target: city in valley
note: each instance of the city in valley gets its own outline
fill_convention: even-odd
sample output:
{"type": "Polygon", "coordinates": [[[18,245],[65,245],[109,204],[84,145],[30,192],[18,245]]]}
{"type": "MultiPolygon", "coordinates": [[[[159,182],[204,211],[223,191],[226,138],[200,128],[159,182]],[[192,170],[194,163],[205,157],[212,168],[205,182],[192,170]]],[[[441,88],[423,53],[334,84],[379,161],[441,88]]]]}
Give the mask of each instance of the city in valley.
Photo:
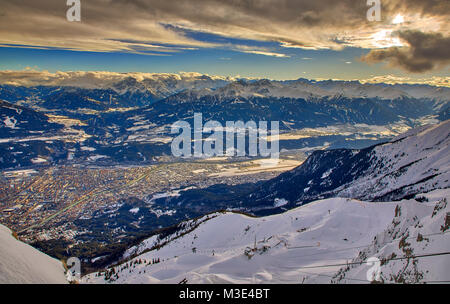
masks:
{"type": "MultiPolygon", "coordinates": [[[[149,234],[156,230],[191,216],[190,212],[197,214],[195,210],[190,211],[175,218],[176,209],[171,209],[163,204],[154,204],[155,198],[176,196],[180,192],[195,189],[207,188],[215,184],[236,185],[256,182],[269,179],[300,164],[303,153],[298,152],[299,157],[295,158],[291,155],[275,164],[265,164],[264,159],[244,160],[232,162],[225,159],[209,159],[193,161],[166,163],[144,166],[118,166],[110,167],[73,165],[61,166],[44,166],[31,169],[3,171],[0,187],[0,200],[2,204],[0,223],[12,228],[26,242],[39,244],[52,254],[70,255],[68,248],[84,248],[101,244],[107,247],[112,242],[126,242],[125,246],[131,244],[137,236],[149,234]],[[126,216],[121,220],[119,210],[126,216]],[[142,222],[143,215],[145,210],[146,221],[142,222]],[[101,234],[100,240],[97,233],[101,234]]],[[[97,248],[91,252],[86,252],[86,259],[97,257],[103,249],[97,248]]]]}

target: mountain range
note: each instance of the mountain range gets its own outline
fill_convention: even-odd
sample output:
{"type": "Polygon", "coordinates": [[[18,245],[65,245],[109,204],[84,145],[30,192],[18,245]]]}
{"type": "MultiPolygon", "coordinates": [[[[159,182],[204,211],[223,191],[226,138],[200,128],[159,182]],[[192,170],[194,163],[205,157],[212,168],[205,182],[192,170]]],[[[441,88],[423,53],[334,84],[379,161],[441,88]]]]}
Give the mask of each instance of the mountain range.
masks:
{"type": "MultiPolygon", "coordinates": [[[[424,85],[411,85],[365,84],[355,81],[315,81],[303,79],[288,81],[254,80],[244,79],[235,80],[197,76],[193,78],[162,78],[141,80],[129,77],[105,84],[95,89],[86,86],[30,86],[0,85],[0,149],[4,157],[0,164],[1,169],[34,166],[39,159],[39,164],[64,164],[93,162],[97,164],[150,163],[162,156],[170,155],[170,143],[174,135],[170,134],[170,125],[179,120],[192,122],[193,112],[202,113],[204,121],[216,120],[223,124],[227,121],[279,121],[282,134],[310,128],[323,128],[346,125],[383,126],[400,126],[402,130],[424,124],[428,121],[447,120],[449,108],[449,88],[424,85]]],[[[280,141],[280,149],[301,149],[312,145],[319,146],[327,145],[331,148],[357,148],[384,141],[401,132],[388,135],[374,132],[365,136],[334,134],[330,136],[310,136],[280,141]]]]}

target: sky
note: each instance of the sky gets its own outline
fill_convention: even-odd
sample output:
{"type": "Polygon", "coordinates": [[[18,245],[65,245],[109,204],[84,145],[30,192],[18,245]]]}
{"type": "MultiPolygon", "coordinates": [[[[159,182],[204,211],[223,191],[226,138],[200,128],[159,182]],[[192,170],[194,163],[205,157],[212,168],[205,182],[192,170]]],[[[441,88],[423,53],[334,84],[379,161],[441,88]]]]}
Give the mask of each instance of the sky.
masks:
{"type": "Polygon", "coordinates": [[[450,62],[450,2],[434,0],[380,0],[379,8],[376,0],[201,0],[191,1],[151,0],[80,0],[80,21],[68,21],[66,12],[78,6],[76,1],[67,1],[0,0],[0,71],[92,71],[164,73],[195,72],[212,75],[283,79],[307,78],[312,79],[377,80],[381,81],[390,80],[422,82],[449,86],[450,62]]]}

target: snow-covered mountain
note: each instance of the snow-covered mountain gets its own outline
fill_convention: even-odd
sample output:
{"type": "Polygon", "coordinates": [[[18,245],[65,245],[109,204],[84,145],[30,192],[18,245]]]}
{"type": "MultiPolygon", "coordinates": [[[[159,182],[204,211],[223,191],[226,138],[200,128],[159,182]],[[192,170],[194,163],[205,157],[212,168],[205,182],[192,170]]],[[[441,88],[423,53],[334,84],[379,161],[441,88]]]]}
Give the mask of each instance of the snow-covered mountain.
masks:
{"type": "Polygon", "coordinates": [[[24,243],[17,240],[13,237],[11,230],[0,224],[0,284],[64,284],[68,283],[65,274],[65,270],[62,263],[24,243]]]}
{"type": "MultiPolygon", "coordinates": [[[[43,77],[34,74],[22,77],[2,79],[0,72],[0,100],[30,104],[38,103],[45,108],[56,108],[67,107],[67,102],[78,102],[80,108],[85,107],[99,109],[106,106],[115,106],[128,107],[145,105],[185,90],[209,88],[214,89],[227,85],[237,79],[228,77],[212,76],[196,73],[181,73],[177,74],[161,73],[118,73],[96,72],[67,72],[47,75],[43,77]]],[[[72,104],[69,108],[77,108],[72,104]]]]}
{"type": "Polygon", "coordinates": [[[128,92],[134,92],[138,91],[143,92],[149,92],[157,98],[161,99],[185,90],[196,89],[202,89],[206,88],[215,89],[226,85],[230,83],[235,79],[229,78],[218,77],[193,73],[182,73],[180,74],[153,74],[152,77],[137,77],[129,76],[118,82],[111,84],[108,86],[120,94],[124,94],[128,92]]]}
{"type": "Polygon", "coordinates": [[[375,257],[380,260],[382,282],[419,282],[450,281],[449,266],[450,243],[447,232],[450,226],[449,152],[450,121],[412,130],[387,143],[362,150],[340,150],[315,152],[303,165],[262,185],[262,190],[253,193],[248,200],[242,199],[242,207],[250,209],[260,206],[270,210],[298,206],[283,213],[259,218],[232,212],[218,212],[181,223],[147,239],[126,251],[123,261],[107,270],[85,276],[82,281],[86,283],[177,283],[182,281],[190,283],[312,283],[320,282],[357,283],[367,282],[367,272],[371,267],[366,264],[368,258],[375,257]],[[314,190],[316,201],[307,204],[299,195],[314,190]],[[318,197],[333,197],[324,200],[318,197]]]}
{"type": "Polygon", "coordinates": [[[302,79],[287,81],[274,81],[264,79],[260,80],[239,80],[220,87],[214,90],[206,87],[202,88],[197,88],[184,93],[196,98],[212,95],[220,99],[224,99],[232,97],[244,97],[242,98],[257,97],[292,98],[313,99],[343,97],[351,99],[360,98],[375,98],[385,100],[392,100],[405,98],[433,100],[438,105],[442,107],[450,99],[450,88],[442,87],[436,87],[425,85],[413,85],[399,84],[393,85],[380,83],[376,84],[364,83],[357,81],[337,81],[333,80],[321,81],[302,79]]]}
{"type": "Polygon", "coordinates": [[[161,73],[138,73],[69,72],[65,73],[52,74],[42,78],[31,75],[16,78],[0,77],[0,99],[13,102],[41,99],[45,101],[50,98],[50,102],[64,102],[64,98],[53,98],[54,93],[60,91],[64,93],[68,90],[82,96],[77,99],[88,101],[95,100],[109,104],[111,94],[113,101],[118,101],[124,106],[130,106],[133,102],[137,105],[144,105],[177,94],[186,98],[200,98],[206,96],[213,96],[217,99],[225,99],[233,97],[249,98],[254,97],[289,98],[312,100],[324,98],[373,99],[389,100],[404,99],[422,99],[431,101],[437,110],[445,110],[450,100],[450,88],[415,84],[362,83],[358,81],[325,80],[321,81],[302,79],[283,81],[214,76],[196,73],[165,74],[161,73]]]}
{"type": "Polygon", "coordinates": [[[439,124],[426,126],[414,129],[386,143],[373,146],[360,150],[340,149],[334,150],[316,151],[300,166],[277,177],[261,185],[259,189],[248,195],[243,201],[243,207],[248,209],[251,205],[253,212],[258,205],[263,209],[272,208],[276,198],[287,200],[286,208],[323,198],[336,197],[357,198],[362,200],[379,201],[399,200],[413,196],[418,193],[440,188],[448,188],[450,184],[450,119],[439,124]]]}
{"type": "Polygon", "coordinates": [[[449,188],[450,184],[450,119],[439,124],[417,128],[395,138],[389,143],[376,146],[373,150],[370,161],[371,165],[363,177],[337,189],[339,196],[359,197],[363,199],[376,200],[397,199],[402,197],[414,195],[418,192],[425,192],[435,189],[449,188]]]}
{"type": "Polygon", "coordinates": [[[365,259],[373,256],[382,261],[381,277],[384,282],[415,282],[449,280],[449,257],[444,255],[426,258],[414,258],[415,255],[448,252],[450,248],[448,236],[449,219],[447,214],[450,210],[447,203],[450,193],[447,188],[421,195],[430,201],[423,204],[414,200],[405,200],[397,202],[373,203],[350,199],[336,198],[318,201],[277,215],[259,218],[233,213],[216,213],[180,224],[172,234],[155,236],[130,249],[127,254],[138,254],[120,264],[105,271],[90,274],[82,278],[82,283],[176,283],[187,280],[187,283],[327,283],[331,282],[348,283],[367,283],[366,274],[370,267],[365,265],[365,259]],[[362,265],[357,265],[355,261],[363,261],[362,265]],[[355,263],[349,267],[345,263],[355,263]]]}

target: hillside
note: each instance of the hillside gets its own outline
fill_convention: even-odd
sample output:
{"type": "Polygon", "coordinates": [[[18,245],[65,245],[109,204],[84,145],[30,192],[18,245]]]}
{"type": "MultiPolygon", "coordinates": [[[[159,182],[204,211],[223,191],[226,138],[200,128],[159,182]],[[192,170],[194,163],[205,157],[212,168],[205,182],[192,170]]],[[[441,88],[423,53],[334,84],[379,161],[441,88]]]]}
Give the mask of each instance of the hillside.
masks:
{"type": "MultiPolygon", "coordinates": [[[[422,195],[430,200],[423,204],[414,200],[404,200],[400,202],[373,203],[341,198],[336,198],[319,201],[273,216],[254,218],[234,213],[217,213],[180,224],[178,231],[171,235],[151,238],[145,241],[141,245],[130,249],[127,254],[145,252],[105,272],[87,275],[81,280],[86,283],[177,283],[185,279],[190,283],[328,283],[332,281],[341,283],[366,282],[366,273],[369,267],[364,264],[346,271],[345,264],[358,257],[376,256],[380,259],[389,259],[393,253],[397,257],[449,251],[450,245],[447,238],[448,220],[445,215],[450,209],[445,200],[449,198],[450,192],[442,190],[422,195]],[[338,266],[322,267],[329,264],[338,266]]],[[[448,255],[428,259],[411,259],[387,261],[380,274],[385,282],[401,281],[418,282],[450,279],[445,267],[435,266],[448,263],[448,255]]]]}
{"type": "Polygon", "coordinates": [[[65,284],[67,281],[64,273],[65,271],[61,262],[41,252],[26,244],[15,239],[9,229],[0,224],[0,284],[65,284]]]}

